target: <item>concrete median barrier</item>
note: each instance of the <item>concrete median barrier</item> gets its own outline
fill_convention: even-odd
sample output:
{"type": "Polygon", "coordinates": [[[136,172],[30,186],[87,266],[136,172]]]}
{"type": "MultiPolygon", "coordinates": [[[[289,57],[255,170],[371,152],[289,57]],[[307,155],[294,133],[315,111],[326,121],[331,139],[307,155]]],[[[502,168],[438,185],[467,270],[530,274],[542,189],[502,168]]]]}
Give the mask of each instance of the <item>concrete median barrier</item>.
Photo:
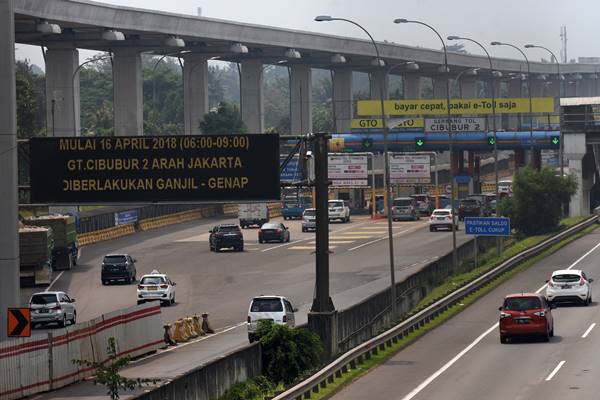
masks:
{"type": "Polygon", "coordinates": [[[200,316],[202,316],[202,330],[206,333],[213,333],[215,332],[211,326],[208,320],[209,313],[204,313],[200,316]]]}

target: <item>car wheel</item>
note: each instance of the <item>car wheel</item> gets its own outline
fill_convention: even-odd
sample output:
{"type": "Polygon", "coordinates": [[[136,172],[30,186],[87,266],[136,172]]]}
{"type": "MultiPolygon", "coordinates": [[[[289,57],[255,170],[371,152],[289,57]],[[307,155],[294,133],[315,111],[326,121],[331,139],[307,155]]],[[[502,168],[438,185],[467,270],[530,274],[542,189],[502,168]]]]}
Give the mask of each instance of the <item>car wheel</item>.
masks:
{"type": "Polygon", "coordinates": [[[551,336],[549,337],[554,337],[554,327],[553,324],[549,334],[551,336]]]}
{"type": "Polygon", "coordinates": [[[65,313],[63,316],[63,320],[58,322],[59,327],[66,327],[67,323],[67,318],[65,313]]]}
{"type": "Polygon", "coordinates": [[[171,301],[171,305],[175,305],[176,302],[175,295],[173,295],[171,301]]]}
{"type": "Polygon", "coordinates": [[[70,322],[71,322],[72,325],[75,325],[76,323],[76,311],[73,312],[73,317],[70,322]]]}
{"type": "Polygon", "coordinates": [[[145,303],[145,301],[143,300],[138,300],[137,303],[137,305],[140,305],[145,303]]]}
{"type": "Polygon", "coordinates": [[[542,338],[543,342],[549,342],[550,338],[550,332],[547,328],[542,338]]]}
{"type": "Polygon", "coordinates": [[[249,343],[254,343],[252,342],[256,341],[256,338],[254,334],[248,334],[248,337],[249,343]]]}
{"type": "Polygon", "coordinates": [[[220,248],[216,246],[215,246],[214,250],[215,249],[214,251],[218,253],[219,251],[220,253],[220,248]]]}
{"type": "Polygon", "coordinates": [[[430,232],[434,232],[434,230],[435,230],[433,226],[430,226],[429,228],[430,232]]]}
{"type": "Polygon", "coordinates": [[[307,231],[306,230],[303,226],[302,228],[302,231],[303,233],[307,231]]]}
{"type": "Polygon", "coordinates": [[[259,244],[263,244],[265,242],[263,240],[259,239],[259,244]]]}
{"type": "Polygon", "coordinates": [[[102,283],[102,285],[108,285],[109,282],[105,280],[103,280],[102,283]]]}
{"type": "Polygon", "coordinates": [[[504,335],[500,335],[500,343],[505,344],[508,342],[508,337],[504,335]]]}

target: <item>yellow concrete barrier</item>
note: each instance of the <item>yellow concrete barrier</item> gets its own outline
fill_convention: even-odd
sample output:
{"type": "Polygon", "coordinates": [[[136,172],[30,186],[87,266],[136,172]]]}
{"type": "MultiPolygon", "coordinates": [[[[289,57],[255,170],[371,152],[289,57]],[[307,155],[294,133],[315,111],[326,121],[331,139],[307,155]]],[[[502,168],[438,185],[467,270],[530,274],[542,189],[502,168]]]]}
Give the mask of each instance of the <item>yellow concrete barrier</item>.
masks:
{"type": "Polygon", "coordinates": [[[197,335],[203,336],[206,334],[201,327],[200,318],[196,313],[192,318],[193,320],[193,324],[194,330],[199,334],[197,335]]]}

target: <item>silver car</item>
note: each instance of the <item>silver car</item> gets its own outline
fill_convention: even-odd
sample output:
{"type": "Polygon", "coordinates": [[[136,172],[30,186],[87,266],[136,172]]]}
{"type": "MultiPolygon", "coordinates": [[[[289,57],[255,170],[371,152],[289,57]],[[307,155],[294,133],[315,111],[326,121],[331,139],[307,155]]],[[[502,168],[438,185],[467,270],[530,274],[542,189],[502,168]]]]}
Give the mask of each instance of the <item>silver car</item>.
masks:
{"type": "Polygon", "coordinates": [[[308,208],[303,212],[302,219],[302,232],[306,232],[310,230],[316,230],[316,209],[314,208],[308,208]]]}
{"type": "Polygon", "coordinates": [[[31,320],[32,326],[40,325],[48,323],[56,323],[61,327],[67,326],[67,322],[76,323],[76,314],[75,299],[71,298],[64,292],[57,291],[55,292],[42,292],[33,294],[30,299],[29,303],[31,320]]]}
{"type": "Polygon", "coordinates": [[[420,215],[417,206],[417,202],[414,198],[410,197],[400,197],[393,200],[392,209],[392,219],[395,221],[404,219],[415,220],[420,219],[420,215]]]}

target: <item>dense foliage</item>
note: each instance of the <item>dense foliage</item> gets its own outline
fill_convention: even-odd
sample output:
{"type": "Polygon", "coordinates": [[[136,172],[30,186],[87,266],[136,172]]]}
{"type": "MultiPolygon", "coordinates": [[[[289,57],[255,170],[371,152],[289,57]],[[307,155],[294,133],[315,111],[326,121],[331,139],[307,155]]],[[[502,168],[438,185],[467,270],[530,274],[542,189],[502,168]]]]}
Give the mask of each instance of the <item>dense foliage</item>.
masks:
{"type": "Polygon", "coordinates": [[[271,382],[268,378],[262,375],[260,375],[254,378],[250,379],[243,382],[239,382],[233,385],[219,400],[262,400],[269,396],[273,395],[276,389],[276,385],[271,382]]]}
{"type": "Polygon", "coordinates": [[[285,325],[277,325],[270,321],[261,321],[258,328],[257,332],[262,348],[264,374],[273,382],[282,382],[287,385],[293,382],[303,374],[317,368],[320,364],[320,356],[323,349],[319,337],[315,334],[305,329],[293,329],[285,325]]]}
{"type": "Polygon", "coordinates": [[[559,226],[563,207],[567,204],[577,188],[577,183],[575,177],[570,175],[564,177],[556,176],[554,171],[550,168],[544,168],[538,171],[528,166],[519,170],[515,175],[513,183],[513,196],[505,198],[500,205],[501,214],[511,217],[511,224],[521,235],[528,236],[546,233],[556,230],[559,226]]]}
{"type": "Polygon", "coordinates": [[[200,122],[201,131],[207,134],[222,134],[245,133],[247,130],[241,119],[241,116],[237,106],[226,103],[220,103],[217,109],[211,111],[204,116],[204,120],[200,122]]]}

